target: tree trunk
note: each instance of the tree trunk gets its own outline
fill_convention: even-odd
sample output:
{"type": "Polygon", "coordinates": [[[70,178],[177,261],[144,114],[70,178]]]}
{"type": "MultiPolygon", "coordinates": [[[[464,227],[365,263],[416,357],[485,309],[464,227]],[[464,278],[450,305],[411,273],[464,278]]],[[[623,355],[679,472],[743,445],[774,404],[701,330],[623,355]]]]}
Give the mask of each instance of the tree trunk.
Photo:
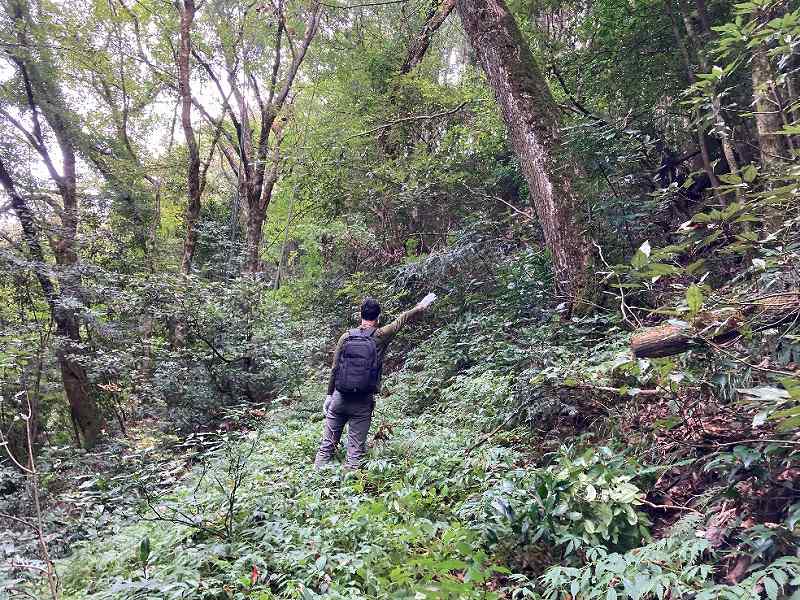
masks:
{"type": "MultiPolygon", "coordinates": [[[[719,98],[716,93],[712,99],[712,110],[716,125],[718,129],[724,155],[728,164],[730,173],[734,174],[738,174],[739,170],[739,166],[731,138],[734,131],[725,123],[719,98]]],[[[741,201],[741,191],[739,187],[734,188],[735,197],[737,202],[741,201]]],[[[722,202],[727,205],[727,200],[722,202]]]]}
{"type": "Polygon", "coordinates": [[[552,254],[557,287],[572,303],[581,301],[589,291],[590,246],[582,222],[583,203],[571,183],[584,177],[581,168],[572,160],[555,154],[560,144],[558,109],[542,74],[520,32],[514,18],[502,0],[459,0],[458,8],[466,33],[494,91],[507,127],[513,148],[518,157],[549,248],[552,254]]]}
{"type": "MultiPolygon", "coordinates": [[[[700,111],[696,108],[694,112],[694,118],[698,123],[697,137],[700,149],[703,168],[709,178],[710,183],[714,194],[717,199],[721,201],[723,200],[718,190],[720,182],[715,174],[708,144],[708,136],[704,126],[701,124],[700,111]]],[[[692,68],[688,49],[682,36],[671,0],[664,0],[665,7],[670,18],[672,29],[674,39],[679,49],[686,73],[688,83],[691,84],[696,80],[692,68]]],[[[693,31],[691,29],[686,32],[691,36],[693,31]]]]}
{"type": "Polygon", "coordinates": [[[183,0],[180,10],[180,43],[178,57],[178,87],[181,106],[181,123],[188,151],[187,180],[188,196],[187,207],[185,215],[186,233],[181,264],[181,271],[187,275],[190,271],[197,240],[197,225],[201,208],[200,161],[199,151],[191,120],[192,96],[190,82],[191,29],[196,10],[194,0],[183,0]]]}
{"type": "Polygon", "coordinates": [[[441,4],[434,2],[427,19],[421,30],[410,44],[406,58],[400,70],[400,74],[404,75],[409,73],[416,68],[423,59],[430,45],[431,40],[433,36],[450,14],[456,5],[456,0],[444,0],[441,4]]]}
{"type": "Polygon", "coordinates": [[[102,431],[104,421],[101,412],[89,393],[89,381],[85,370],[77,359],[80,341],[79,324],[74,311],[64,311],[56,317],[57,331],[64,340],[61,346],[57,352],[57,356],[63,384],[70,406],[71,417],[82,439],[84,448],[89,449],[95,445],[102,431]]]}
{"type": "Polygon", "coordinates": [[[267,211],[271,202],[273,191],[278,178],[278,169],[280,162],[279,145],[281,140],[275,140],[275,146],[271,160],[271,166],[260,190],[260,195],[255,198],[248,197],[247,236],[245,270],[249,273],[256,273],[261,270],[260,249],[262,238],[263,225],[266,219],[267,211]]]}
{"type": "Polygon", "coordinates": [[[695,5],[697,12],[701,25],[703,32],[707,34],[712,31],[711,28],[711,22],[708,13],[706,5],[705,0],[695,0],[695,5]]]}
{"type": "MultiPolygon", "coordinates": [[[[672,325],[663,325],[641,331],[631,337],[630,345],[633,356],[637,358],[654,358],[671,356],[683,353],[693,349],[701,349],[708,346],[707,340],[697,336],[693,330],[672,325]]],[[[738,329],[735,325],[715,334],[710,341],[715,344],[725,343],[739,335],[738,329]]]]}
{"type": "Polygon", "coordinates": [[[261,243],[263,226],[266,215],[266,211],[261,211],[259,206],[255,206],[248,211],[247,218],[247,227],[246,248],[245,271],[252,274],[261,271],[260,248],[261,243]]]}
{"type": "Polygon", "coordinates": [[[65,298],[81,300],[83,296],[80,272],[76,267],[78,262],[76,239],[79,217],[76,164],[76,147],[84,146],[84,136],[71,117],[72,113],[59,100],[61,95],[55,80],[48,76],[50,64],[46,49],[32,50],[28,33],[33,26],[26,3],[16,2],[10,6],[16,29],[17,48],[11,56],[20,73],[32,122],[32,131],[27,134],[32,146],[39,154],[60,194],[63,205],[59,213],[61,227],[51,239],[51,247],[59,269],[57,289],[45,265],[43,252],[39,241],[41,232],[25,199],[17,192],[11,174],[0,164],[0,183],[11,197],[14,210],[21,223],[28,250],[36,262],[36,275],[62,340],[57,354],[65,392],[70,405],[71,415],[85,447],[90,448],[95,444],[103,426],[102,413],[90,394],[86,372],[75,357],[82,351],[78,310],[62,306],[65,298]],[[51,128],[62,158],[61,173],[57,168],[40,123],[42,114],[51,128]]]}
{"type": "Polygon", "coordinates": [[[766,165],[775,160],[787,159],[785,140],[778,133],[783,127],[780,107],[770,96],[770,81],[772,77],[766,46],[754,47],[751,65],[754,100],[755,119],[758,133],[762,164],[766,165]]]}
{"type": "MultiPolygon", "coordinates": [[[[78,318],[74,310],[65,308],[60,306],[61,295],[46,271],[43,249],[39,241],[41,232],[25,199],[17,191],[10,173],[6,169],[4,164],[0,160],[0,183],[11,199],[12,207],[22,227],[24,238],[30,254],[35,263],[35,274],[56,323],[58,335],[63,338],[62,346],[57,353],[64,388],[70,407],[71,416],[81,437],[85,448],[91,448],[96,442],[101,432],[103,425],[102,413],[88,392],[88,379],[84,369],[75,358],[81,341],[78,318]]],[[[78,260],[71,246],[63,238],[56,243],[58,264],[69,269],[78,260]]],[[[73,217],[65,216],[67,225],[72,225],[73,217]]],[[[63,281],[69,281],[72,276],[67,274],[63,281]]]]}

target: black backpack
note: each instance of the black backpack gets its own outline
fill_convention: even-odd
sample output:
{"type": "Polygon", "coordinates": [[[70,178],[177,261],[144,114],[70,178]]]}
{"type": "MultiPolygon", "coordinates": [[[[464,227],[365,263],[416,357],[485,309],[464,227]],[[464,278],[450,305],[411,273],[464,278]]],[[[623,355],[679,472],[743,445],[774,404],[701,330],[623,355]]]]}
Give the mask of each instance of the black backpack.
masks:
{"type": "Polygon", "coordinates": [[[380,363],[376,343],[373,336],[376,330],[372,328],[364,330],[358,328],[350,330],[348,336],[344,341],[341,348],[336,367],[335,387],[341,394],[363,394],[372,393],[376,391],[380,375],[380,363]]]}

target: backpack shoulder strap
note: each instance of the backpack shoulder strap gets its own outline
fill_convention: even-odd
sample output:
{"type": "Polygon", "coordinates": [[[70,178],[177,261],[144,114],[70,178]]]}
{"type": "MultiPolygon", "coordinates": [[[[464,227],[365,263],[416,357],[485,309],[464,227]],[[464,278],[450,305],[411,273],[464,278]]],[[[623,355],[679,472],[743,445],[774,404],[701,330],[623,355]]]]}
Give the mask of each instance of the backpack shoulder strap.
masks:
{"type": "Polygon", "coordinates": [[[352,329],[348,331],[348,336],[359,337],[373,337],[377,329],[372,327],[366,329],[356,328],[352,329]]]}

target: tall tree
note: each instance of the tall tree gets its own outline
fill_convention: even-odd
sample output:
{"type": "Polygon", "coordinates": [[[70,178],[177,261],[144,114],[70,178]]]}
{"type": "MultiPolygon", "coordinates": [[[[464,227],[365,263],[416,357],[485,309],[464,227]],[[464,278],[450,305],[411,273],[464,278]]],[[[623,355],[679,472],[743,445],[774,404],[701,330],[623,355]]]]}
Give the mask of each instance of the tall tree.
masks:
{"type": "MultiPolygon", "coordinates": [[[[687,82],[692,84],[695,80],[695,77],[687,45],[680,31],[677,18],[673,6],[673,0],[664,0],[665,6],[671,22],[673,35],[681,58],[685,69],[687,82]]],[[[707,132],[705,126],[701,122],[699,109],[695,109],[694,117],[698,124],[698,129],[697,134],[703,168],[707,175],[712,188],[715,190],[715,194],[719,194],[716,190],[720,184],[714,169],[709,148],[707,132]]]]}
{"type": "Polygon", "coordinates": [[[513,149],[517,155],[542,227],[547,245],[552,255],[558,289],[574,303],[579,302],[589,293],[592,256],[589,240],[582,224],[584,203],[577,193],[573,182],[584,177],[580,166],[568,157],[556,155],[560,144],[559,111],[546,82],[512,15],[503,0],[458,0],[458,10],[471,45],[477,55],[500,106],[513,149]]]}
{"type": "MultiPolygon", "coordinates": [[[[709,68],[704,46],[713,35],[704,5],[701,0],[696,5],[696,11],[699,16],[699,31],[694,22],[688,7],[681,5],[683,22],[688,36],[703,72],[708,72],[709,68]]],[[[723,112],[720,95],[712,90],[711,95],[711,111],[716,130],[730,173],[736,173],[739,169],[733,142],[733,129],[727,121],[723,112]]],[[[695,108],[695,117],[698,122],[698,134],[705,168],[717,196],[721,202],[725,202],[725,197],[716,190],[719,185],[719,181],[710,166],[708,150],[706,144],[706,134],[705,127],[699,117],[699,108],[695,108]]],[[[666,4],[672,18],[676,41],[681,49],[687,73],[687,80],[690,84],[695,82],[696,78],[688,56],[688,51],[677,29],[672,13],[671,0],[666,0],[666,4]]],[[[738,187],[735,192],[738,200],[739,194],[738,187]]]]}
{"type": "Polygon", "coordinates": [[[317,1],[307,8],[301,25],[290,23],[289,11],[282,0],[273,5],[272,14],[261,19],[259,32],[253,33],[259,23],[254,23],[251,4],[236,22],[225,11],[218,15],[216,26],[221,56],[210,56],[198,49],[192,53],[215,86],[224,109],[223,117],[217,119],[201,106],[201,112],[208,121],[220,127],[228,120],[234,133],[223,130],[226,143],[221,144],[221,149],[238,182],[239,194],[247,207],[245,271],[252,273],[261,271],[260,253],[263,227],[274,189],[280,177],[281,147],[284,137],[284,125],[289,118],[293,86],[310,46],[318,32],[321,14],[321,3],[317,1]],[[260,52],[272,52],[271,60],[253,61],[251,54],[254,50],[260,52]],[[266,37],[266,22],[275,24],[270,43],[266,37]],[[298,41],[296,28],[303,28],[302,36],[298,41]],[[257,39],[248,41],[248,32],[257,39]],[[260,68],[266,65],[269,69],[265,72],[260,68]]]}
{"type": "Polygon", "coordinates": [[[31,194],[19,181],[21,154],[7,155],[1,182],[19,219],[42,292],[49,305],[60,340],[56,356],[79,441],[88,448],[94,444],[103,426],[103,418],[83,363],[86,349],[84,305],[88,300],[81,275],[79,230],[84,197],[79,190],[80,165],[94,167],[109,187],[101,187],[101,198],[110,192],[128,216],[133,216],[141,226],[133,233],[143,240],[144,218],[141,211],[160,182],[148,172],[140,157],[141,148],[131,133],[142,134],[142,120],[132,125],[159,93],[164,84],[132,62],[134,54],[126,46],[134,40],[123,29],[132,25],[119,18],[105,20],[95,29],[80,27],[94,18],[69,10],[57,20],[53,15],[63,8],[12,0],[2,3],[4,15],[3,51],[15,73],[4,85],[4,104],[0,109],[1,120],[17,133],[17,142],[32,149],[51,181],[37,189],[36,200],[44,200],[49,209],[40,214],[31,194]],[[57,268],[50,267],[39,240],[46,235],[57,268]],[[72,92],[87,98],[80,113],[69,105],[72,92]]]}
{"type": "MultiPolygon", "coordinates": [[[[78,308],[82,296],[77,243],[79,212],[76,148],[82,137],[71,112],[65,106],[62,93],[54,77],[55,69],[47,48],[33,41],[36,26],[23,0],[9,0],[5,7],[15,26],[15,44],[4,47],[8,57],[18,72],[23,100],[22,105],[30,117],[28,126],[3,108],[2,115],[20,134],[41,159],[56,189],[61,201],[56,211],[61,224],[50,234],[50,243],[58,269],[58,289],[41,270],[37,277],[50,306],[62,341],[57,354],[64,388],[70,405],[72,417],[86,447],[94,446],[103,426],[102,413],[91,394],[88,378],[80,359],[82,341],[78,308]],[[61,158],[60,166],[51,148],[45,126],[53,138],[61,158]]],[[[32,242],[39,239],[32,211],[26,208],[26,202],[17,190],[10,172],[3,166],[0,182],[12,199],[12,205],[22,225],[28,247],[34,259],[38,262],[43,252],[32,242]]]]}
{"type": "Polygon", "coordinates": [[[774,86],[774,77],[768,54],[768,47],[763,43],[757,45],[753,50],[751,62],[751,70],[753,93],[753,105],[762,163],[766,165],[775,160],[788,160],[786,137],[779,133],[784,125],[781,113],[783,108],[776,100],[773,92],[774,86]]]}
{"type": "Polygon", "coordinates": [[[198,236],[197,228],[201,207],[200,165],[201,166],[199,149],[192,123],[192,104],[190,55],[192,51],[191,30],[195,15],[196,8],[194,0],[179,0],[178,7],[180,17],[179,24],[179,46],[177,58],[178,76],[178,88],[181,110],[181,122],[187,149],[187,191],[188,195],[185,216],[186,230],[181,263],[181,271],[189,274],[198,236]]]}

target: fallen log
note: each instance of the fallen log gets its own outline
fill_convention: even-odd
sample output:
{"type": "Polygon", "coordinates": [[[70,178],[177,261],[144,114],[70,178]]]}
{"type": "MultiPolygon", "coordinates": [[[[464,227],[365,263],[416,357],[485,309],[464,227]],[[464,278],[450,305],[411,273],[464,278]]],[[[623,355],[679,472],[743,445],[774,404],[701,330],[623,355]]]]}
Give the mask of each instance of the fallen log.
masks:
{"type": "Polygon", "coordinates": [[[691,334],[691,329],[674,325],[661,325],[633,335],[630,343],[633,356],[637,358],[650,358],[670,356],[684,352],[697,345],[691,334]]]}
{"type": "Polygon", "coordinates": [[[707,347],[709,341],[715,344],[721,344],[731,340],[740,335],[739,329],[742,323],[737,319],[729,318],[720,325],[713,328],[713,333],[699,332],[692,328],[669,324],[654,327],[633,335],[630,342],[633,356],[637,358],[652,358],[672,356],[694,349],[707,347]]]}
{"type": "Polygon", "coordinates": [[[738,308],[725,308],[713,311],[705,311],[697,315],[692,325],[666,324],[646,329],[633,335],[630,342],[632,354],[637,358],[652,358],[672,356],[694,349],[707,347],[709,342],[716,344],[722,344],[737,337],[745,324],[752,330],[762,329],[783,322],[800,314],[800,295],[796,292],[784,292],[737,303],[738,308]]]}

